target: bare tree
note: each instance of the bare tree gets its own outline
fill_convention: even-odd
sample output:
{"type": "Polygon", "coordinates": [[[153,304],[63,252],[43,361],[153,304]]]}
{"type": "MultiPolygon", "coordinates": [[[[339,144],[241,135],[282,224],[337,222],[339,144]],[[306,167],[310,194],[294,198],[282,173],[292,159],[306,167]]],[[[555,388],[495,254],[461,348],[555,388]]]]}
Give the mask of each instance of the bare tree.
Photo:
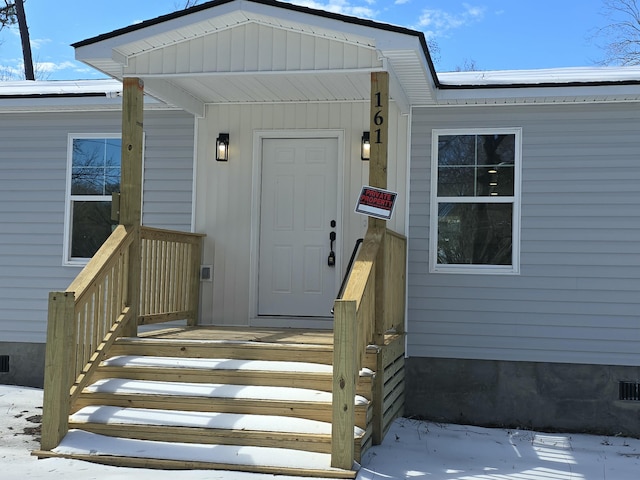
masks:
{"type": "Polygon", "coordinates": [[[35,80],[35,75],[32,56],[29,34],[24,7],[24,0],[3,0],[3,3],[0,3],[0,30],[5,27],[13,26],[17,23],[19,28],[22,46],[25,79],[30,80],[35,80]]]}
{"type": "Polygon", "coordinates": [[[15,9],[20,33],[22,46],[24,64],[25,80],[35,80],[35,76],[32,55],[29,32],[27,26],[26,17],[23,0],[14,0],[15,9]]]}
{"type": "Polygon", "coordinates": [[[184,0],[181,2],[177,2],[173,5],[175,5],[175,10],[180,10],[187,9],[196,5],[200,3],[200,0],[184,0]]]}
{"type": "Polygon", "coordinates": [[[5,27],[14,25],[17,21],[16,12],[14,3],[8,0],[4,0],[0,5],[0,30],[5,27]]]}
{"type": "Polygon", "coordinates": [[[640,8],[637,0],[603,0],[603,14],[607,19],[607,25],[597,30],[594,36],[596,40],[602,40],[603,44],[599,46],[605,51],[605,59],[599,63],[606,65],[640,65],[640,8]]]}
{"type": "Polygon", "coordinates": [[[463,65],[461,66],[456,66],[455,69],[456,72],[477,71],[481,70],[478,66],[478,65],[474,59],[465,59],[463,65]]]}

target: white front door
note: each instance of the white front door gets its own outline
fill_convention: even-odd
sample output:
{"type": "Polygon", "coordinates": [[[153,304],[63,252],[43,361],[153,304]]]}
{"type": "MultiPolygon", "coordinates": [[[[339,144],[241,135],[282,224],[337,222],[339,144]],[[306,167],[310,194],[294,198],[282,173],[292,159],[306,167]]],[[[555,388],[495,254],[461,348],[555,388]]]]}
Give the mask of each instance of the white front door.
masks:
{"type": "MultiPolygon", "coordinates": [[[[304,317],[329,317],[337,291],[336,266],[329,266],[332,231],[337,238],[340,234],[336,224],[338,207],[337,199],[338,143],[336,138],[315,138],[273,139],[263,138],[260,219],[258,290],[258,316],[304,317]]],[[[334,252],[337,244],[337,239],[332,242],[334,252]]]]}

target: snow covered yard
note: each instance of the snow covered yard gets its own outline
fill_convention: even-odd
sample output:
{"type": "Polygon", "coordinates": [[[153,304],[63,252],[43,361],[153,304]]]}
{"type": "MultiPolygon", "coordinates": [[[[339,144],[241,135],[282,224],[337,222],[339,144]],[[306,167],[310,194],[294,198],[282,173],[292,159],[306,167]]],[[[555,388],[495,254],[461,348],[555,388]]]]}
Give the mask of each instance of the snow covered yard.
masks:
{"type": "MultiPolygon", "coordinates": [[[[488,429],[475,427],[414,421],[409,419],[399,419],[393,425],[382,446],[372,448],[365,454],[358,480],[377,480],[421,478],[427,480],[637,480],[640,476],[640,440],[624,438],[569,434],[548,434],[523,430],[488,429]]],[[[163,471],[119,468],[62,459],[37,460],[29,454],[33,450],[39,448],[39,425],[42,402],[42,390],[20,387],[0,385],[0,462],[2,469],[0,476],[3,480],[42,479],[50,480],[74,478],[107,480],[135,478],[139,480],[202,480],[206,479],[245,480],[265,480],[274,476],[224,471],[163,471]]],[[[292,477],[278,477],[278,480],[286,480],[292,477]]]]}

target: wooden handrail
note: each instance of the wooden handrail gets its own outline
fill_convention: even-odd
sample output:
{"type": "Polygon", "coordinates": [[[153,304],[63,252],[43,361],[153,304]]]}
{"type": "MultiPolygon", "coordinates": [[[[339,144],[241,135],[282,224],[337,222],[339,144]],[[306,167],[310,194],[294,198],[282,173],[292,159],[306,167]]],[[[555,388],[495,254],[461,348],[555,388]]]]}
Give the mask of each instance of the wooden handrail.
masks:
{"type": "Polygon", "coordinates": [[[119,225],[83,269],[66,291],[50,293],[46,352],[42,446],[43,450],[55,448],[66,434],[69,414],[73,408],[74,400],[87,384],[111,345],[131,323],[153,323],[177,319],[187,319],[191,325],[196,324],[199,301],[199,270],[202,235],[143,227],[127,227],[119,225]],[[139,311],[147,314],[135,319],[129,286],[130,273],[135,269],[143,270],[139,287],[144,294],[140,296],[139,311]],[[131,249],[140,244],[141,257],[131,249]],[[154,322],[145,322],[150,317],[154,322]]]}
{"type": "Polygon", "coordinates": [[[97,278],[104,276],[105,272],[110,268],[120,252],[129,246],[133,239],[133,229],[128,229],[122,225],[118,225],[105,242],[94,255],[65,291],[70,292],[74,292],[76,302],[79,302],[93,284],[95,284],[97,278]]]}
{"type": "Polygon", "coordinates": [[[146,227],[141,227],[141,263],[142,267],[138,324],[152,324],[174,320],[187,319],[189,325],[196,325],[199,300],[199,270],[201,255],[201,245],[204,234],[182,232],[146,227]]]}
{"type": "Polygon", "coordinates": [[[334,304],[333,416],[332,427],[332,467],[350,469],[354,460],[354,448],[353,429],[355,421],[355,411],[354,402],[357,378],[361,369],[368,345],[376,341],[384,341],[384,333],[392,328],[404,328],[404,288],[406,265],[406,238],[382,227],[370,227],[367,233],[341,299],[337,299],[334,304]]]}

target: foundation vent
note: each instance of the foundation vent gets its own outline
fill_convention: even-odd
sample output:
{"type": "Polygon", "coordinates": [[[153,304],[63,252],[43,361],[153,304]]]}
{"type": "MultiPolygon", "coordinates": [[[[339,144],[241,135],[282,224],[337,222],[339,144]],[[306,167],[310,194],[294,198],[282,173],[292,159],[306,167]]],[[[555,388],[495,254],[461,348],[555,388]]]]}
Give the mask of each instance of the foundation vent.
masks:
{"type": "Polygon", "coordinates": [[[636,401],[640,401],[640,383],[636,382],[630,382],[621,381],[619,384],[619,399],[622,400],[636,401]]]}
{"type": "Polygon", "coordinates": [[[0,355],[0,373],[7,373],[10,371],[9,366],[9,358],[11,358],[7,355],[0,355]]]}

